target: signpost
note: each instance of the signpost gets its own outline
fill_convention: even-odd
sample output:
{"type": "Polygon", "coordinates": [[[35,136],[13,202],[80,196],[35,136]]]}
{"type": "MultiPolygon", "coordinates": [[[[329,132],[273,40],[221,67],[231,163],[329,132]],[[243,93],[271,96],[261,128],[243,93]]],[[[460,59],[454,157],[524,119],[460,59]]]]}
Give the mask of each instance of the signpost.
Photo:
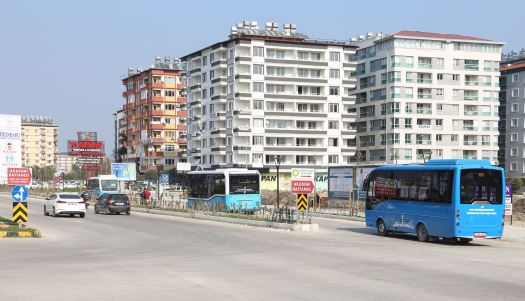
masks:
{"type": "Polygon", "coordinates": [[[314,169],[296,168],[291,169],[291,192],[297,194],[298,194],[297,201],[297,211],[306,211],[307,217],[308,219],[308,208],[307,195],[313,192],[315,187],[314,184],[315,173],[314,169]]]}
{"type": "Polygon", "coordinates": [[[27,202],[23,202],[28,198],[28,189],[24,186],[15,186],[12,190],[12,196],[14,200],[12,212],[14,213],[12,218],[13,222],[18,222],[19,224],[23,222],[28,222],[27,202]]]}
{"type": "Polygon", "coordinates": [[[297,204],[297,210],[302,211],[306,210],[308,209],[307,196],[306,194],[300,194],[298,195],[297,204]]]}

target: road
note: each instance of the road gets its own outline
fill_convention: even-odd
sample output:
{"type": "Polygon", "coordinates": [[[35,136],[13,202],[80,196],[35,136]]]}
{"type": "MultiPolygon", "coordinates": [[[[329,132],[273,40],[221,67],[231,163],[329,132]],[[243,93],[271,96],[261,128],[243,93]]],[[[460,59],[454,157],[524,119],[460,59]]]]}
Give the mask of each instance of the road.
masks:
{"type": "MultiPolygon", "coordinates": [[[[94,215],[90,209],[85,219],[65,217],[43,217],[42,200],[29,199],[30,224],[40,229],[45,237],[38,239],[0,239],[0,266],[2,273],[0,284],[0,300],[286,300],[523,300],[525,293],[525,237],[477,242],[466,246],[442,243],[419,243],[411,236],[379,237],[358,222],[322,219],[316,219],[321,225],[320,232],[302,233],[135,213],[130,216],[114,216],[94,215]]],[[[9,216],[11,208],[11,198],[0,194],[0,215],[9,216]]]]}

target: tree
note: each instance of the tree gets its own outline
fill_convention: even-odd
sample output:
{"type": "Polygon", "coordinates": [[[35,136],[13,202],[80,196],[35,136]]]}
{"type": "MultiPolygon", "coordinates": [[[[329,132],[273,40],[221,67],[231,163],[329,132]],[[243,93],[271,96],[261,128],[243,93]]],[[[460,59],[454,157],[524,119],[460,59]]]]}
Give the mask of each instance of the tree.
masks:
{"type": "Polygon", "coordinates": [[[520,178],[513,178],[512,181],[513,190],[520,190],[523,186],[523,180],[520,178]]]}

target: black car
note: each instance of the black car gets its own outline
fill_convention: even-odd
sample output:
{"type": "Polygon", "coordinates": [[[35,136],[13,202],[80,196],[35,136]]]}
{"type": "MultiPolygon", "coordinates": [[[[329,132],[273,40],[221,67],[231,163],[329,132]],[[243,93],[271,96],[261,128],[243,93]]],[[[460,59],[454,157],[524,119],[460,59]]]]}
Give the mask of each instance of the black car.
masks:
{"type": "Polygon", "coordinates": [[[130,213],[131,204],[127,195],[120,193],[107,193],[102,195],[97,199],[95,204],[94,209],[95,214],[103,213],[108,214],[119,214],[125,212],[128,216],[130,213]]]}

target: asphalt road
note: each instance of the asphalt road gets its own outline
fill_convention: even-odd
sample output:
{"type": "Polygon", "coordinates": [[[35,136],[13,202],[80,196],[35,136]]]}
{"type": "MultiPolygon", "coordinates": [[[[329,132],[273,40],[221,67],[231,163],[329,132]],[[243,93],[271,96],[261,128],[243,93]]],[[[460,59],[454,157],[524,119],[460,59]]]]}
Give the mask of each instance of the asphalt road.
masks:
{"type": "MultiPolygon", "coordinates": [[[[94,215],[91,207],[85,219],[65,217],[43,217],[42,201],[29,199],[30,225],[38,227],[45,237],[39,239],[0,239],[0,300],[291,300],[523,300],[525,296],[525,237],[513,236],[502,240],[481,241],[467,246],[442,243],[419,243],[412,237],[401,236],[381,238],[358,222],[318,219],[322,227],[319,232],[301,233],[134,213],[130,216],[114,216],[94,215]]],[[[9,216],[12,204],[9,196],[0,195],[0,215],[9,216]]]]}

